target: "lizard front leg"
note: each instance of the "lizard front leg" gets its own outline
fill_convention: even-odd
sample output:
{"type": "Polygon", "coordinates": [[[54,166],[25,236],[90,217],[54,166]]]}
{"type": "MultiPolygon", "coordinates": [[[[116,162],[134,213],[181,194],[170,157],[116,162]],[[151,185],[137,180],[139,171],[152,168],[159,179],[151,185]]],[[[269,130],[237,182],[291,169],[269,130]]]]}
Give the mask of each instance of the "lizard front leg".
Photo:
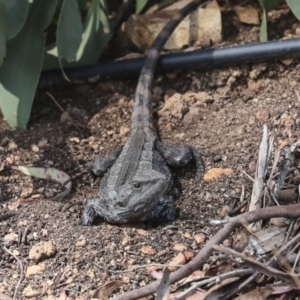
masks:
{"type": "Polygon", "coordinates": [[[205,169],[203,161],[201,156],[197,150],[193,146],[189,145],[185,145],[178,147],[159,141],[155,144],[157,149],[165,160],[168,165],[174,167],[186,167],[188,171],[193,174],[200,173],[204,173],[205,169]]]}
{"type": "Polygon", "coordinates": [[[96,210],[98,206],[99,199],[95,198],[97,199],[92,199],[88,200],[85,206],[82,216],[82,224],[86,226],[92,226],[93,223],[96,216],[96,210]]]}
{"type": "Polygon", "coordinates": [[[104,156],[100,156],[100,155],[95,158],[95,160],[91,161],[86,164],[86,168],[95,175],[98,176],[103,176],[104,173],[111,167],[118,157],[121,152],[122,148],[120,148],[115,150],[104,156]]]}
{"type": "Polygon", "coordinates": [[[175,209],[173,196],[169,195],[165,195],[160,198],[160,199],[157,205],[154,209],[154,210],[150,212],[147,216],[147,217],[146,221],[153,222],[157,222],[160,224],[173,222],[175,219],[176,213],[175,209]]]}

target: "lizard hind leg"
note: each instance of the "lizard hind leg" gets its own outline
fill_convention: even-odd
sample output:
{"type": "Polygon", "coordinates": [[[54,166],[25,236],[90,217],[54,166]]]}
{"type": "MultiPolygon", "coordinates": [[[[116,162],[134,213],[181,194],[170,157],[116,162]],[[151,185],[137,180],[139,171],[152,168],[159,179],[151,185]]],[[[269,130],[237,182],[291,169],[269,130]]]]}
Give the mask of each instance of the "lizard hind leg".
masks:
{"type": "Polygon", "coordinates": [[[183,175],[188,178],[204,174],[205,169],[203,161],[201,156],[199,152],[193,146],[189,145],[185,145],[178,147],[159,141],[158,140],[156,147],[157,149],[165,160],[168,165],[172,167],[184,167],[183,175]]]}

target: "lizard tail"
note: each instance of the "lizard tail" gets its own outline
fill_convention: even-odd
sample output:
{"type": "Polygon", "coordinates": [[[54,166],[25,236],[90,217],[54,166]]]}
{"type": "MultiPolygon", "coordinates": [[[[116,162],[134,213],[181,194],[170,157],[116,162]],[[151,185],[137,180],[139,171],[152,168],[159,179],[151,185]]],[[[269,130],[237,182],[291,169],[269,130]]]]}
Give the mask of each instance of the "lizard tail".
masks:
{"type": "Polygon", "coordinates": [[[177,26],[182,20],[186,16],[200,4],[201,0],[193,0],[175,14],[169,22],[165,26],[159,34],[153,43],[146,57],[145,63],[140,75],[137,86],[135,95],[134,104],[131,123],[131,130],[133,131],[138,128],[150,128],[155,133],[155,129],[153,120],[152,107],[152,98],[151,94],[152,82],[158,58],[161,50],[166,42],[177,26]]]}

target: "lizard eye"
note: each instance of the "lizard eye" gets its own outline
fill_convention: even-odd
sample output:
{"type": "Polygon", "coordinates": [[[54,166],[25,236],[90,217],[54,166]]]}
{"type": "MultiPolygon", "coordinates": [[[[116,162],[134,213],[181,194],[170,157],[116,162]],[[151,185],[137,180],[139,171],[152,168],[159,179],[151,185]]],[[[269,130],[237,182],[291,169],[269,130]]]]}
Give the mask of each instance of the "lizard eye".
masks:
{"type": "Polygon", "coordinates": [[[122,202],[117,202],[117,205],[120,207],[124,207],[124,203],[122,202]]]}
{"type": "Polygon", "coordinates": [[[133,183],[133,188],[136,190],[141,190],[142,188],[142,184],[140,182],[137,182],[133,183]]]}

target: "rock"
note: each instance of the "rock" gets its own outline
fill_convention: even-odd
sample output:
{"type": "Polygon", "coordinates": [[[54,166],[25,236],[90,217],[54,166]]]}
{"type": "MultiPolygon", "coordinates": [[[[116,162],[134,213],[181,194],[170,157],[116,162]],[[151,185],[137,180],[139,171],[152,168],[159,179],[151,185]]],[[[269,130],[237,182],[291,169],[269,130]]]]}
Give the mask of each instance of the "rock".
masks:
{"type": "Polygon", "coordinates": [[[253,161],[252,161],[248,164],[249,172],[255,172],[256,168],[256,163],[253,161]]]}
{"type": "Polygon", "coordinates": [[[183,118],[183,123],[187,124],[191,122],[195,117],[199,115],[200,111],[201,110],[197,107],[193,106],[194,107],[190,107],[188,113],[185,114],[183,118]]]}
{"type": "Polygon", "coordinates": [[[172,97],[175,93],[176,95],[176,90],[172,89],[167,89],[169,90],[166,90],[164,97],[164,101],[165,101],[170,97],[172,97]]]}
{"type": "Polygon", "coordinates": [[[255,8],[251,7],[243,7],[238,5],[234,7],[234,10],[237,16],[239,21],[246,24],[255,25],[259,25],[260,23],[259,14],[257,10],[255,8]]]}
{"type": "Polygon", "coordinates": [[[211,194],[207,192],[205,195],[205,201],[208,202],[214,201],[213,200],[212,194],[211,194]]]}
{"type": "Polygon", "coordinates": [[[29,259],[31,259],[35,261],[35,262],[39,262],[40,260],[45,259],[51,257],[56,254],[57,251],[53,241],[48,241],[44,242],[41,242],[37,244],[32,247],[29,253],[29,259]]]}
{"type": "MultiPolygon", "coordinates": [[[[79,144],[80,143],[80,139],[77,137],[72,137],[68,140],[71,142],[75,142],[73,143],[79,144]]],[[[82,142],[87,142],[87,140],[82,140],[82,142]]]]}
{"type": "Polygon", "coordinates": [[[156,254],[157,251],[154,249],[150,247],[144,246],[141,247],[141,252],[145,254],[152,255],[156,254]]]}
{"type": "Polygon", "coordinates": [[[219,217],[222,219],[224,219],[227,215],[227,214],[230,210],[229,206],[228,205],[224,205],[226,206],[223,206],[219,213],[219,217]]]}
{"type": "Polygon", "coordinates": [[[0,145],[2,146],[6,146],[9,141],[9,138],[6,136],[1,140],[0,145]]]}
{"type": "Polygon", "coordinates": [[[126,246],[128,244],[129,240],[129,238],[128,237],[124,237],[121,243],[122,246],[126,246]]]}
{"type": "MultiPolygon", "coordinates": [[[[1,292],[0,293],[0,299],[3,300],[12,300],[14,299],[6,295],[1,292]]],[[[0,285],[1,290],[2,288],[2,286],[0,285]]]]}
{"type": "Polygon", "coordinates": [[[75,245],[77,247],[84,247],[86,244],[86,240],[84,239],[80,239],[82,240],[78,240],[75,245]]]}
{"type": "Polygon", "coordinates": [[[148,236],[149,234],[149,232],[143,229],[136,229],[136,232],[141,235],[144,236],[148,236]]]}
{"type": "Polygon", "coordinates": [[[18,145],[13,141],[11,141],[8,145],[8,149],[10,150],[14,150],[18,148],[18,145]]]}
{"type": "Polygon", "coordinates": [[[185,133],[183,132],[181,133],[179,133],[175,135],[176,139],[181,140],[185,137],[185,133]]]}
{"type": "Polygon", "coordinates": [[[126,136],[127,134],[130,130],[127,126],[121,126],[120,129],[120,135],[122,136],[126,136]]]}
{"type": "Polygon", "coordinates": [[[16,241],[18,241],[18,234],[17,234],[13,232],[11,233],[10,233],[4,236],[3,239],[5,243],[16,241]]]}
{"type": "Polygon", "coordinates": [[[231,247],[232,245],[231,241],[229,239],[225,239],[223,242],[223,245],[226,247],[231,247]]]}
{"type": "Polygon", "coordinates": [[[176,244],[173,246],[173,250],[182,252],[183,251],[187,250],[187,246],[186,246],[183,244],[176,244]]]}
{"type": "Polygon", "coordinates": [[[192,260],[195,256],[195,254],[191,251],[186,251],[182,253],[184,254],[184,255],[187,261],[188,261],[192,260]]]}
{"type": "Polygon", "coordinates": [[[188,232],[186,232],[182,235],[186,238],[191,239],[191,234],[188,232]]]}
{"type": "MultiPolygon", "coordinates": [[[[197,45],[207,46],[210,42],[215,43],[222,41],[222,30],[221,13],[220,8],[216,1],[213,1],[204,8],[200,7],[192,12],[190,15],[183,19],[181,23],[177,26],[173,33],[164,46],[164,49],[173,50],[178,50],[185,46],[190,44],[190,41],[197,41],[197,45]]],[[[132,15],[125,23],[125,33],[132,43],[142,50],[146,50],[150,48],[154,40],[159,33],[176,11],[187,3],[184,1],[180,1],[157,12],[140,15],[132,15]]]]}
{"type": "Polygon", "coordinates": [[[38,143],[38,147],[41,148],[45,147],[48,143],[48,140],[45,138],[41,139],[38,143]]]}
{"type": "Polygon", "coordinates": [[[38,151],[39,153],[39,147],[38,146],[34,144],[34,145],[31,146],[31,149],[32,151],[37,153],[38,151]]]}
{"type": "Polygon", "coordinates": [[[256,118],[255,120],[255,116],[251,115],[249,118],[249,119],[248,123],[251,124],[255,124],[256,118]]]}
{"type": "Polygon", "coordinates": [[[38,265],[33,265],[27,266],[26,271],[26,277],[30,277],[29,276],[41,273],[45,270],[45,264],[42,264],[42,263],[38,265]]]}
{"type": "Polygon", "coordinates": [[[256,117],[259,121],[266,122],[270,116],[270,115],[268,111],[264,109],[262,109],[258,111],[257,110],[256,117]]]}
{"type": "MultiPolygon", "coordinates": [[[[186,263],[186,259],[183,253],[178,253],[169,263],[170,266],[175,265],[184,265],[186,263]]],[[[169,267],[170,271],[174,271],[179,268],[177,267],[169,267]]]]}
{"type": "Polygon", "coordinates": [[[200,104],[208,103],[212,103],[214,102],[214,98],[207,94],[208,93],[202,92],[200,92],[196,94],[196,95],[197,104],[195,105],[202,103],[200,104]]]}
{"type": "Polygon", "coordinates": [[[28,299],[38,297],[40,294],[40,292],[33,290],[31,286],[30,285],[26,287],[25,287],[23,291],[23,294],[24,298],[28,299]]]}
{"type": "Polygon", "coordinates": [[[284,65],[289,66],[291,63],[292,65],[292,63],[294,59],[292,58],[286,58],[284,59],[280,59],[280,60],[284,65]]]}
{"type": "Polygon", "coordinates": [[[68,111],[64,111],[61,115],[60,120],[61,123],[64,123],[68,125],[72,124],[72,119],[68,111]]]}
{"type": "Polygon", "coordinates": [[[171,80],[175,79],[178,73],[179,72],[169,72],[165,74],[166,77],[170,80],[171,80]]]}
{"type": "Polygon", "coordinates": [[[222,157],[219,155],[217,155],[213,157],[213,162],[218,162],[222,161],[222,157]]]}
{"type": "Polygon", "coordinates": [[[183,115],[184,115],[189,111],[187,103],[184,100],[181,94],[177,93],[167,99],[164,106],[158,113],[159,116],[167,117],[171,116],[178,119],[182,119],[183,115]]]}
{"type": "Polygon", "coordinates": [[[248,82],[248,89],[254,91],[260,91],[264,89],[265,89],[266,85],[266,81],[264,80],[260,80],[254,81],[253,79],[249,79],[248,82]]]}
{"type": "Polygon", "coordinates": [[[213,168],[209,170],[208,171],[204,176],[204,181],[207,182],[212,182],[219,179],[224,175],[228,176],[233,174],[233,169],[229,168],[224,169],[220,168],[213,168]]]}
{"type": "Polygon", "coordinates": [[[29,187],[23,187],[21,193],[21,198],[25,198],[31,195],[33,191],[33,186],[29,187]]]}
{"type": "Polygon", "coordinates": [[[194,238],[198,244],[203,243],[204,243],[206,238],[205,234],[201,233],[194,235],[194,238]]]}

